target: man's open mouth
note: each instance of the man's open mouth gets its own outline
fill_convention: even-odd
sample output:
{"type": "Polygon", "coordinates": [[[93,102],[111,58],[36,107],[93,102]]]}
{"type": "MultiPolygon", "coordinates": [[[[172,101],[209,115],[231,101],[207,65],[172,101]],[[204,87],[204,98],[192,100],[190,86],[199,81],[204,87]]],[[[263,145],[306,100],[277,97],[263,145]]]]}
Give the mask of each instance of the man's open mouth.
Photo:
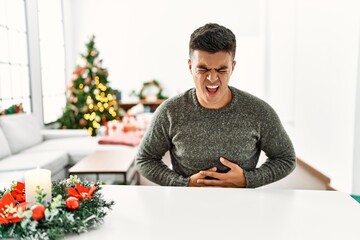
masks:
{"type": "Polygon", "coordinates": [[[206,86],[207,91],[212,94],[216,93],[218,91],[219,87],[219,85],[216,85],[212,86],[206,86]]]}

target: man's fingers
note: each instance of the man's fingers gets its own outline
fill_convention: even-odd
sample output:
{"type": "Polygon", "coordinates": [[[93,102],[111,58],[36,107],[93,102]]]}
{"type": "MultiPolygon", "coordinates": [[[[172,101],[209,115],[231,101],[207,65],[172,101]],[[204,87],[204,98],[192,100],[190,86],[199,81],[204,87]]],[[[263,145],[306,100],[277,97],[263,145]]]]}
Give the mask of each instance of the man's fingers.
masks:
{"type": "Polygon", "coordinates": [[[200,174],[206,177],[219,178],[220,178],[220,174],[222,174],[214,171],[200,171],[200,174]]]}
{"type": "Polygon", "coordinates": [[[215,167],[213,167],[206,170],[202,171],[201,171],[196,174],[195,174],[197,178],[206,178],[204,177],[209,176],[204,172],[211,173],[216,172],[217,170],[217,168],[215,167]]]}
{"type": "Polygon", "coordinates": [[[205,186],[221,186],[223,185],[222,181],[216,180],[200,179],[198,179],[197,182],[199,184],[203,184],[205,186]]]}
{"type": "Polygon", "coordinates": [[[236,164],[231,162],[228,160],[222,157],[220,157],[220,162],[224,165],[230,168],[231,169],[233,169],[236,164]]]}
{"type": "Polygon", "coordinates": [[[217,168],[215,167],[213,167],[206,170],[207,171],[216,172],[217,170],[217,168]]]}
{"type": "Polygon", "coordinates": [[[220,180],[216,180],[202,179],[198,179],[197,182],[197,184],[201,184],[202,186],[211,187],[237,187],[237,186],[230,182],[228,182],[220,180]]]}
{"type": "Polygon", "coordinates": [[[246,187],[246,181],[244,176],[243,169],[238,165],[222,157],[221,156],[220,161],[224,166],[231,168],[228,172],[222,173],[216,172],[218,168],[214,167],[204,170],[203,170],[191,176],[190,180],[190,186],[207,187],[246,187]]]}
{"type": "Polygon", "coordinates": [[[215,167],[211,167],[213,168],[208,168],[210,169],[200,171],[199,174],[203,176],[203,177],[208,176],[210,175],[207,175],[217,171],[217,168],[215,167]]]}

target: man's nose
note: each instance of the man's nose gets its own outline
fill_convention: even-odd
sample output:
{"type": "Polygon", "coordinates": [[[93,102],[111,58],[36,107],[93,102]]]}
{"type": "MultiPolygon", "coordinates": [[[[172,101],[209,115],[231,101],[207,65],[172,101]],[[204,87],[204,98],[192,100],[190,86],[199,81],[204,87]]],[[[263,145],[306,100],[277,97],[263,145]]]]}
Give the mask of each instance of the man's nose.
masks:
{"type": "Polygon", "coordinates": [[[209,82],[214,82],[218,80],[218,75],[216,71],[212,69],[211,71],[210,69],[207,75],[207,80],[211,81],[209,82]]]}

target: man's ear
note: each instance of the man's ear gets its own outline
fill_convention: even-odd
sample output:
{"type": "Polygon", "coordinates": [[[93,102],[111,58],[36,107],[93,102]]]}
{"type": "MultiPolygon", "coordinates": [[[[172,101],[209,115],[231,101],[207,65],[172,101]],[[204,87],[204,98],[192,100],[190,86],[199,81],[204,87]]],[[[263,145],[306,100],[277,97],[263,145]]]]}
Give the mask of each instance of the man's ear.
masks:
{"type": "Polygon", "coordinates": [[[192,64],[191,59],[188,59],[188,66],[191,74],[192,64]]]}
{"type": "Polygon", "coordinates": [[[236,64],[236,61],[234,60],[233,59],[232,66],[232,70],[233,72],[236,64]]]}

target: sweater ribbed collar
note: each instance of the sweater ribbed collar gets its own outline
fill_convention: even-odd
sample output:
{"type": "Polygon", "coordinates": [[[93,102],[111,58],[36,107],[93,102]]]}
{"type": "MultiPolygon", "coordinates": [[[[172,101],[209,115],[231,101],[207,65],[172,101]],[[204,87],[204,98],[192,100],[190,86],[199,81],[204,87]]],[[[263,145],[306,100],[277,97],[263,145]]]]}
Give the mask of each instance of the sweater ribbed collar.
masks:
{"type": "Polygon", "coordinates": [[[236,101],[237,103],[239,97],[235,88],[231,86],[228,86],[232,94],[232,98],[230,103],[223,107],[218,109],[209,109],[202,106],[199,102],[196,95],[196,90],[195,88],[191,89],[190,93],[191,93],[192,100],[196,108],[202,111],[207,112],[225,112],[231,110],[236,105],[236,101]]]}

